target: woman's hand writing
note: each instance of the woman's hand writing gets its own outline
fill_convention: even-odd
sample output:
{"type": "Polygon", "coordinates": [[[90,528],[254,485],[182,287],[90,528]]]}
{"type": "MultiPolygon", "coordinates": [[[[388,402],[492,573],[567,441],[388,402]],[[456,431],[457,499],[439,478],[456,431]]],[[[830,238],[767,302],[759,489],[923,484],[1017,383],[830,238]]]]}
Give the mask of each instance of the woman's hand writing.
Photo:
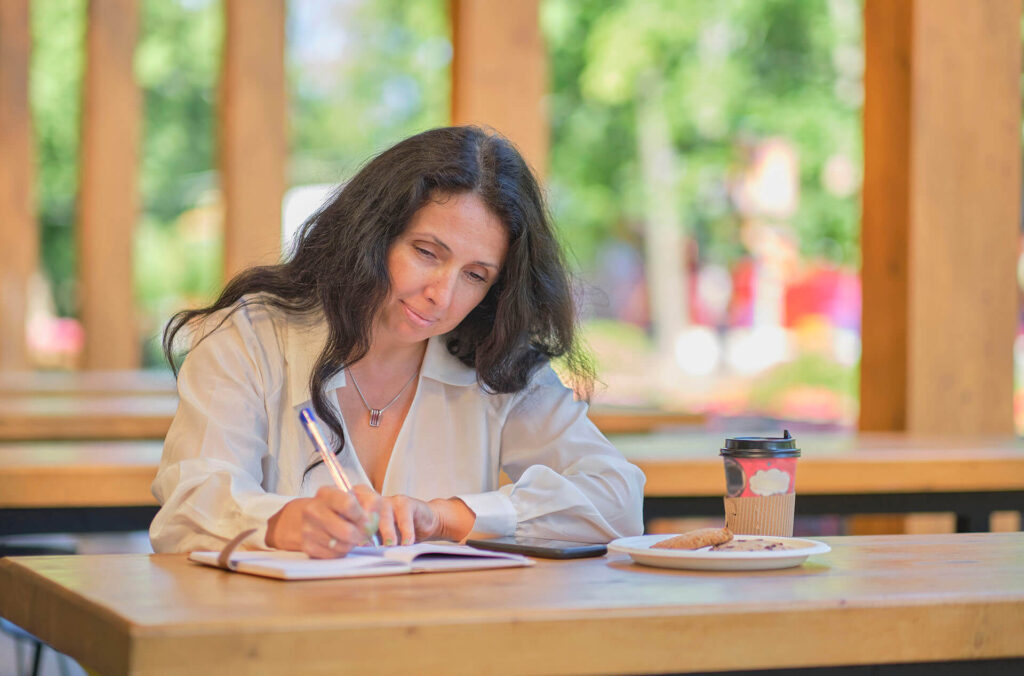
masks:
{"type": "Polygon", "coordinates": [[[279,549],[302,551],[312,558],[331,558],[343,556],[356,546],[366,544],[379,521],[379,532],[384,546],[412,544],[417,541],[435,539],[463,540],[469,533],[475,521],[476,515],[462,500],[455,498],[423,501],[402,494],[383,498],[364,485],[355,487],[351,494],[332,487],[321,487],[313,498],[299,498],[289,502],[269,520],[266,541],[268,546],[279,549]]]}
{"type": "Polygon", "coordinates": [[[367,543],[370,537],[376,530],[376,524],[382,500],[378,495],[366,486],[356,486],[350,494],[334,487],[326,486],[319,489],[314,497],[293,499],[268,520],[266,542],[268,546],[279,549],[302,551],[312,558],[333,558],[343,556],[354,547],[367,543]]]}

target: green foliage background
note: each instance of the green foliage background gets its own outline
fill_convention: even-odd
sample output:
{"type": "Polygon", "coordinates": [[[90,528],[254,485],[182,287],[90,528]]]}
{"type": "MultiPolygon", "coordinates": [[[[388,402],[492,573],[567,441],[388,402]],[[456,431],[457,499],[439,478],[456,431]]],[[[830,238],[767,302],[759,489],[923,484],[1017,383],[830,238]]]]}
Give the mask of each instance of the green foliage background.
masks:
{"type": "Polygon", "coordinates": [[[443,0],[374,0],[362,2],[330,3],[292,3],[289,21],[288,75],[289,80],[291,139],[290,178],[292,185],[323,182],[336,183],[354,174],[369,157],[406,137],[426,129],[447,124],[450,93],[449,67],[451,52],[446,4],[443,0]],[[323,49],[305,50],[302,45],[311,40],[323,49]]]}
{"type": "Polygon", "coordinates": [[[51,281],[58,311],[65,315],[71,314],[74,307],[74,242],[72,233],[77,177],[80,105],[84,42],[84,0],[44,1],[30,4],[30,16],[33,46],[31,57],[29,87],[36,144],[36,197],[41,238],[40,247],[43,267],[51,281]]]}
{"type": "MultiPolygon", "coordinates": [[[[738,217],[729,197],[729,183],[740,162],[744,143],[776,135],[790,139],[799,150],[801,205],[792,222],[805,253],[844,263],[857,262],[857,197],[835,197],[822,188],[824,163],[834,154],[860,158],[860,9],[858,0],[544,0],[540,17],[550,54],[552,146],[548,189],[555,218],[580,267],[589,268],[602,244],[610,238],[638,241],[644,196],[638,168],[636,92],[651,78],[659,80],[670,121],[672,143],[683,169],[676,194],[685,225],[706,260],[727,264],[743,253],[738,238],[738,217]]],[[[448,122],[450,54],[446,4],[441,0],[316,3],[289,1],[288,58],[292,185],[344,180],[375,152],[412,133],[448,122]]],[[[149,363],[159,362],[151,341],[170,312],[214,293],[220,283],[220,240],[182,238],[178,223],[182,213],[211,202],[216,189],[215,132],[216,87],[223,34],[222,6],[215,0],[142,0],[141,27],[135,69],[146,101],[139,186],[143,207],[136,239],[136,293],[145,315],[149,363]]],[[[60,314],[75,316],[75,250],[73,234],[86,0],[34,0],[31,4],[33,41],[30,88],[37,141],[39,214],[44,264],[60,314]]]]}
{"type": "Polygon", "coordinates": [[[792,221],[805,255],[846,263],[856,263],[859,207],[856,195],[836,198],[822,187],[822,173],[828,157],[838,154],[851,158],[859,168],[861,153],[860,119],[862,52],[861,10],[858,0],[546,0],[542,7],[542,22],[551,52],[552,200],[558,219],[582,262],[589,261],[606,237],[630,239],[643,215],[636,131],[636,98],[645,77],[661,81],[674,147],[684,166],[677,194],[686,227],[697,238],[704,259],[727,264],[739,255],[738,217],[729,200],[729,181],[738,167],[743,143],[780,135],[795,144],[800,158],[800,208],[792,221]]]}
{"type": "MultiPolygon", "coordinates": [[[[289,76],[291,153],[288,179],[291,185],[319,182],[335,183],[350,175],[371,155],[403,137],[447,122],[449,44],[446,11],[442,0],[408,2],[385,0],[357,3],[313,3],[295,0],[289,3],[287,71],[289,76]],[[346,45],[334,63],[307,63],[298,58],[311,27],[346,45]]],[[[135,292],[142,311],[146,365],[161,363],[156,338],[167,316],[186,305],[211,298],[221,283],[221,239],[183,236],[179,220],[185,212],[214,203],[218,181],[215,151],[216,95],[223,36],[223,8],[217,0],[142,0],[135,73],[143,94],[144,112],[139,181],[142,206],[135,244],[135,292]]],[[[30,95],[36,135],[38,202],[43,268],[51,284],[59,315],[76,316],[75,291],[76,249],[74,231],[87,0],[33,0],[30,7],[33,45],[30,79],[30,95]]]]}

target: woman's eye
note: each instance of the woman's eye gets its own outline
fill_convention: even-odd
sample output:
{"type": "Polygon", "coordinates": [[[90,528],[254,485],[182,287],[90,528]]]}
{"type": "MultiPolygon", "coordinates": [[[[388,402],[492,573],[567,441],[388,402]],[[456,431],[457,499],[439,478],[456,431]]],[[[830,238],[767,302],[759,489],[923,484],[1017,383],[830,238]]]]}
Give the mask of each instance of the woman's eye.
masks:
{"type": "Polygon", "coordinates": [[[479,283],[487,282],[486,278],[474,272],[467,272],[468,277],[473,281],[479,283]]]}
{"type": "Polygon", "coordinates": [[[422,248],[423,247],[414,246],[415,251],[420,255],[429,258],[433,258],[435,257],[432,251],[422,248]]]}

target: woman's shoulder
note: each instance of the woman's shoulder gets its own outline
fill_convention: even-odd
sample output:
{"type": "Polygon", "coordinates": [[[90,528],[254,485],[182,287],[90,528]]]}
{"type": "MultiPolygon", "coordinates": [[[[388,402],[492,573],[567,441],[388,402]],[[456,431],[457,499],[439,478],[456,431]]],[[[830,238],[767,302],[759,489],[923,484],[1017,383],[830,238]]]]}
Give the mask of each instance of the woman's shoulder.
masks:
{"type": "Polygon", "coordinates": [[[202,323],[206,331],[215,331],[220,325],[229,324],[240,326],[245,325],[256,326],[262,324],[285,325],[302,319],[283,308],[277,303],[275,297],[265,293],[245,294],[229,306],[216,310],[203,318],[202,323]]]}
{"type": "Polygon", "coordinates": [[[289,328],[311,320],[287,311],[274,303],[274,298],[266,294],[246,294],[230,305],[210,313],[197,321],[191,328],[192,347],[207,341],[240,340],[244,343],[252,342],[262,344],[271,343],[280,345],[289,328]]]}
{"type": "Polygon", "coordinates": [[[517,399],[544,399],[559,398],[572,395],[572,390],[565,385],[550,361],[544,361],[536,366],[526,385],[517,395],[517,399]]]}
{"type": "Polygon", "coordinates": [[[272,299],[260,293],[243,297],[227,307],[217,310],[204,317],[192,327],[191,344],[183,363],[183,371],[201,379],[206,376],[196,374],[202,371],[226,370],[236,374],[260,374],[254,381],[267,391],[278,390],[286,380],[289,337],[295,331],[294,325],[301,322],[301,318],[274,304],[272,299]]]}
{"type": "Polygon", "coordinates": [[[565,385],[550,361],[545,360],[535,366],[524,386],[520,389],[512,392],[493,395],[512,409],[518,410],[525,409],[532,410],[558,407],[573,399],[573,391],[565,385]]]}
{"type": "Polygon", "coordinates": [[[448,349],[447,336],[434,336],[428,340],[422,368],[424,376],[453,386],[473,386],[496,397],[513,397],[534,388],[541,387],[561,387],[561,381],[547,360],[538,364],[529,375],[523,388],[515,392],[494,393],[481,381],[475,368],[465,364],[448,349]]]}

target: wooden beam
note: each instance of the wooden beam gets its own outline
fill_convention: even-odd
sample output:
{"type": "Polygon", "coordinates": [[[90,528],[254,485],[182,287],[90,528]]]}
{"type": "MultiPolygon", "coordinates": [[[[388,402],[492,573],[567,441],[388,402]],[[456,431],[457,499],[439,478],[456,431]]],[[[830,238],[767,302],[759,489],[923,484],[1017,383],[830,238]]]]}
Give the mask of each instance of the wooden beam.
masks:
{"type": "Polygon", "coordinates": [[[475,124],[492,127],[511,139],[541,179],[546,174],[549,139],[548,121],[544,99],[547,92],[547,55],[539,24],[539,0],[523,0],[512,2],[501,0],[450,0],[453,51],[452,70],[451,118],[453,124],[475,124]]]}
{"type": "Polygon", "coordinates": [[[909,195],[909,139],[911,79],[911,2],[880,2],[869,0],[864,7],[865,70],[863,211],[861,239],[862,259],[862,349],[860,395],[860,430],[906,430],[907,316],[909,195]]]}
{"type": "Polygon", "coordinates": [[[32,131],[28,91],[30,45],[29,0],[6,0],[0,3],[0,150],[0,242],[0,331],[0,370],[24,369],[28,366],[25,325],[29,279],[37,267],[38,253],[38,238],[34,210],[32,131]]]}
{"type": "MultiPolygon", "coordinates": [[[[1013,432],[1013,342],[1016,318],[1015,268],[1020,216],[1020,2],[993,0],[965,3],[948,0],[868,0],[865,5],[865,168],[862,239],[863,312],[860,428],[949,434],[1013,432]]],[[[913,517],[862,516],[848,520],[849,534],[913,531],[913,517]]]]}
{"type": "Polygon", "coordinates": [[[865,169],[862,242],[864,299],[860,429],[865,430],[904,430],[945,434],[1013,432],[1013,346],[1017,312],[1015,270],[1019,244],[1021,186],[1020,0],[868,0],[865,5],[865,169]]]}
{"type": "Polygon", "coordinates": [[[281,250],[281,203],[285,188],[285,167],[287,156],[286,123],[286,96],[284,67],[285,9],[283,0],[225,0],[225,45],[222,65],[219,118],[219,158],[221,182],[225,206],[224,275],[228,280],[247,266],[277,262],[281,250]]]}
{"type": "Polygon", "coordinates": [[[87,52],[83,98],[78,226],[78,269],[80,315],[85,331],[83,366],[88,369],[124,369],[139,367],[141,352],[133,290],[133,238],[139,207],[137,180],[142,107],[140,91],[133,74],[133,60],[138,32],[138,0],[90,0],[88,7],[87,52]]]}

